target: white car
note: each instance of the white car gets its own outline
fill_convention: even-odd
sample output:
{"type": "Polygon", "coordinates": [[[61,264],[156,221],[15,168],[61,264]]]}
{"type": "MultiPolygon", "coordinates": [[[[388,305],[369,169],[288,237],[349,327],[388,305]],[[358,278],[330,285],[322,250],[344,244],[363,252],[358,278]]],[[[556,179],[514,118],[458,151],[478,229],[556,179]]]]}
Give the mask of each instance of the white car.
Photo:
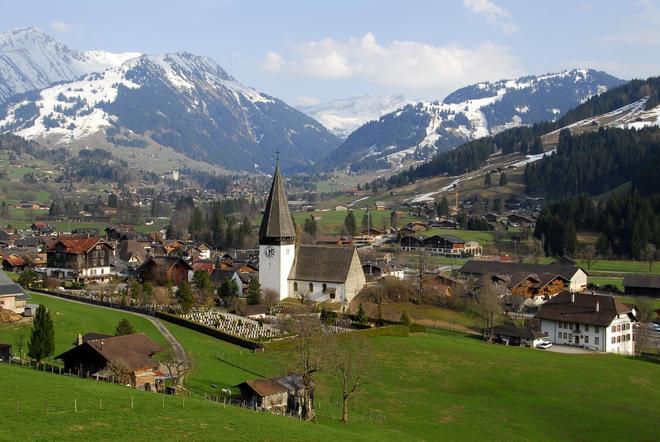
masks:
{"type": "Polygon", "coordinates": [[[547,349],[551,347],[552,346],[552,342],[545,340],[542,341],[536,345],[536,348],[545,349],[547,349]]]}

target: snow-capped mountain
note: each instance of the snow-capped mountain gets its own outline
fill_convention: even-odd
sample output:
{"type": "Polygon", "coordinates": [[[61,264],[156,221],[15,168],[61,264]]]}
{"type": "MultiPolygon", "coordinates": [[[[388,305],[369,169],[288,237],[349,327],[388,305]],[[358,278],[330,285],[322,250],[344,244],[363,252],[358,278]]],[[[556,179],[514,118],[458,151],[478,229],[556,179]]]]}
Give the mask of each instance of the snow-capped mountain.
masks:
{"type": "Polygon", "coordinates": [[[101,51],[80,52],[70,49],[35,27],[16,29],[0,34],[0,102],[16,94],[44,88],[57,82],[73,80],[87,73],[102,71],[110,67],[116,67],[128,60],[140,56],[138,52],[112,53],[101,51]]]}
{"type": "Polygon", "coordinates": [[[163,55],[145,55],[130,59],[119,66],[86,75],[76,80],[57,84],[38,91],[12,97],[0,109],[0,132],[9,131],[29,139],[45,140],[54,145],[84,144],[92,138],[95,145],[99,145],[99,139],[110,145],[140,147],[152,144],[170,147],[191,158],[222,165],[228,168],[252,170],[256,167],[271,168],[275,150],[280,150],[283,167],[290,169],[304,168],[323,158],[339,144],[339,140],[319,123],[276,98],[261,93],[238,82],[211,59],[186,53],[163,55]]]}
{"type": "Polygon", "coordinates": [[[340,137],[345,138],[356,129],[369,121],[376,120],[383,115],[401,108],[414,102],[398,94],[389,96],[383,95],[366,95],[334,100],[314,105],[297,107],[302,111],[322,124],[333,133],[340,137]]]}
{"type": "Polygon", "coordinates": [[[497,133],[508,128],[531,124],[542,121],[554,121],[567,111],[592,97],[624,82],[604,72],[584,69],[574,69],[557,73],[538,76],[528,76],[513,80],[480,83],[462,88],[450,94],[441,102],[421,102],[382,116],[378,120],[367,123],[353,132],[326,161],[328,167],[343,167],[349,165],[354,171],[398,167],[410,162],[426,160],[436,152],[449,150],[470,140],[497,133]]]}

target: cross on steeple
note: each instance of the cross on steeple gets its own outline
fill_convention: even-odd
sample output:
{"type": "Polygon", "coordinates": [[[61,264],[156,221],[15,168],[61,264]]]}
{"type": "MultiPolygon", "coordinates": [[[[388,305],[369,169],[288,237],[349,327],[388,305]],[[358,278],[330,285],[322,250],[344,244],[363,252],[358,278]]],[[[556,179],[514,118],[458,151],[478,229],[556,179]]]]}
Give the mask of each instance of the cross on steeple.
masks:
{"type": "Polygon", "coordinates": [[[281,153],[278,148],[275,152],[276,156],[276,163],[279,164],[279,154],[281,153]]]}

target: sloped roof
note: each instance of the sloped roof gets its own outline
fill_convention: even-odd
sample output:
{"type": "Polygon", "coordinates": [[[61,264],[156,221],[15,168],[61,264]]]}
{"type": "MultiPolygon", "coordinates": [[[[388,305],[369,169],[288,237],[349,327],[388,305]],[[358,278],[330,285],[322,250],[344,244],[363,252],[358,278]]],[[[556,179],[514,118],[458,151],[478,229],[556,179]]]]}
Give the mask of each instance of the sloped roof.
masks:
{"type": "Polygon", "coordinates": [[[356,253],[356,249],[352,247],[340,247],[309,245],[301,245],[296,248],[295,259],[288,279],[294,280],[311,281],[322,281],[342,283],[347,280],[353,258],[356,253]]]}
{"type": "Polygon", "coordinates": [[[0,296],[14,296],[18,299],[29,299],[29,296],[26,294],[21,286],[13,281],[2,271],[0,271],[0,296]]]}
{"type": "Polygon", "coordinates": [[[506,274],[511,275],[518,272],[533,273],[539,274],[542,273],[552,273],[563,277],[570,280],[580,268],[578,266],[551,264],[535,264],[495,261],[469,260],[461,267],[460,272],[464,273],[481,274],[491,273],[496,274],[506,274]]]}
{"type": "Polygon", "coordinates": [[[295,238],[295,230],[288,207],[288,202],[285,190],[284,182],[278,164],[276,167],[273,180],[259,231],[259,239],[262,240],[268,238],[272,239],[291,238],[295,238]]]}
{"type": "Polygon", "coordinates": [[[242,386],[246,386],[253,391],[260,397],[265,397],[280,393],[287,393],[288,391],[286,388],[279,384],[275,381],[271,379],[258,379],[256,380],[252,380],[246,381],[238,385],[239,389],[242,386]]]}
{"type": "Polygon", "coordinates": [[[57,356],[56,359],[63,359],[65,355],[78,353],[86,347],[91,349],[103,357],[109,363],[121,365],[130,370],[137,370],[157,367],[159,364],[151,359],[151,356],[161,351],[163,349],[143,333],[137,333],[135,334],[94,339],[86,341],[83,344],[57,356]]]}
{"type": "Polygon", "coordinates": [[[623,287],[628,287],[651,288],[660,289],[660,275],[649,275],[629,274],[624,276],[623,283],[623,287]]]}
{"type": "Polygon", "coordinates": [[[59,243],[64,244],[67,253],[75,253],[73,254],[86,253],[102,240],[99,236],[83,236],[63,235],[58,238],[48,246],[48,250],[54,250],[59,243]]]}
{"type": "Polygon", "coordinates": [[[603,295],[561,293],[540,306],[539,311],[534,318],[558,321],[587,324],[591,324],[599,326],[608,326],[617,315],[622,314],[632,314],[632,308],[618,301],[613,296],[603,295]]]}
{"type": "Polygon", "coordinates": [[[193,269],[189,263],[182,259],[177,256],[154,256],[146,260],[139,268],[141,269],[152,263],[157,266],[161,266],[165,267],[169,270],[180,262],[186,266],[191,270],[193,269]]]}

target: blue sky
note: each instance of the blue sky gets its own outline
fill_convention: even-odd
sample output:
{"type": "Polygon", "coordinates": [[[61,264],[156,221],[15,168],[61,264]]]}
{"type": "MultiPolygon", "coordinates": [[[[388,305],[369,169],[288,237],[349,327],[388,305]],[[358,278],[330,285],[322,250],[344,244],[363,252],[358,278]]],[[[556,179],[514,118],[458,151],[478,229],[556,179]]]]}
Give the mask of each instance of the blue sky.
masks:
{"type": "Polygon", "coordinates": [[[570,67],[589,67],[603,70],[626,79],[660,75],[660,0],[630,1],[521,1],[492,0],[398,1],[352,0],[315,1],[214,1],[206,0],[166,1],[119,0],[105,1],[4,1],[0,17],[0,30],[35,25],[72,48],[81,50],[96,49],[158,53],[184,51],[212,57],[240,81],[293,104],[307,103],[370,93],[401,93],[413,99],[441,99],[455,88],[479,81],[551,72],[570,67]]]}

